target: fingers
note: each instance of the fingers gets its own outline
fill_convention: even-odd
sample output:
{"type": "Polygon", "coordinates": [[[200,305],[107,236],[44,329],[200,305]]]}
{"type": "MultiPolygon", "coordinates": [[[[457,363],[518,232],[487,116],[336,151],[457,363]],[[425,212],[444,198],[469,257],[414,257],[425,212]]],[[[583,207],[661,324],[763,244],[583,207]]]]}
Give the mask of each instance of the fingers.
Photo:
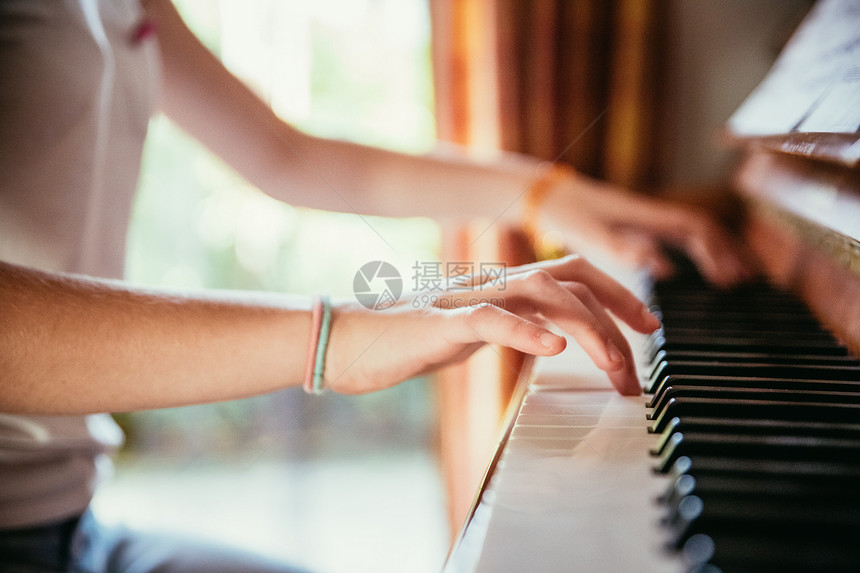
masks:
{"type": "MultiPolygon", "coordinates": [[[[546,270],[536,269],[520,275],[507,285],[507,297],[519,311],[529,313],[534,310],[572,336],[598,367],[610,373],[610,379],[618,391],[624,394],[639,394],[641,390],[635,370],[635,363],[628,343],[591,289],[583,283],[558,281],[546,270]]],[[[530,321],[491,305],[470,308],[469,324],[475,335],[488,342],[496,342],[534,354],[541,355],[559,353],[564,346],[556,347],[560,338],[530,321]]]]}
{"type": "Polygon", "coordinates": [[[566,347],[566,339],[537,324],[497,306],[486,304],[457,310],[464,319],[460,335],[460,342],[470,342],[479,341],[503,345],[524,352],[540,356],[556,355],[566,347]]]}
{"type": "Polygon", "coordinates": [[[578,255],[573,255],[552,261],[544,261],[530,265],[526,265],[508,273],[508,277],[515,277],[520,273],[533,272],[537,270],[544,271],[558,281],[582,283],[588,287],[600,303],[635,330],[644,333],[651,333],[660,326],[659,322],[648,310],[646,306],[625,287],[578,255]]]}
{"type": "Polygon", "coordinates": [[[649,208],[639,209],[640,213],[645,213],[641,221],[644,230],[650,230],[655,237],[672,243],[683,249],[696,265],[702,275],[715,286],[728,287],[750,279],[754,272],[743,252],[743,248],[717,219],[701,209],[668,202],[653,201],[649,208]]]}
{"type": "Polygon", "coordinates": [[[580,283],[571,283],[566,286],[553,279],[550,275],[536,271],[524,285],[530,291],[528,295],[534,297],[536,306],[542,315],[571,335],[586,352],[599,368],[608,371],[620,370],[628,358],[616,342],[624,338],[610,318],[603,322],[595,313],[606,315],[604,311],[586,286],[580,283]]]}
{"type": "Polygon", "coordinates": [[[584,203],[576,206],[592,215],[588,220],[578,217],[574,222],[586,232],[584,236],[605,247],[620,260],[646,266],[658,279],[671,276],[672,268],[661,252],[660,243],[668,243],[683,249],[696,265],[702,275],[713,284],[720,287],[732,286],[749,279],[755,274],[751,260],[742,247],[720,221],[702,208],[631,193],[603,182],[580,178],[580,198],[584,203]],[[636,241],[636,236],[644,238],[644,242],[636,241]]]}
{"type": "Polygon", "coordinates": [[[641,393],[641,386],[635,368],[635,360],[628,341],[618,329],[615,323],[595,296],[588,288],[579,283],[567,283],[562,285],[583,303],[591,313],[600,323],[608,334],[611,342],[621,353],[625,359],[621,367],[607,372],[614,387],[623,395],[637,395],[641,393]]]}
{"type": "Polygon", "coordinates": [[[627,231],[616,233],[617,237],[615,249],[620,260],[629,262],[634,267],[646,268],[654,278],[659,280],[669,278],[675,271],[675,267],[654,237],[638,232],[627,231]]]}
{"type": "Polygon", "coordinates": [[[713,284],[720,287],[729,287],[750,279],[753,274],[751,267],[744,258],[740,247],[728,234],[723,228],[707,221],[692,228],[686,242],[686,250],[688,254],[695,263],[704,277],[713,284]]]}
{"type": "Polygon", "coordinates": [[[475,290],[448,293],[438,301],[437,308],[458,309],[450,312],[460,314],[465,321],[457,336],[457,341],[463,343],[480,341],[501,344],[535,355],[549,355],[559,353],[564,347],[564,339],[543,328],[533,318],[538,317],[550,321],[570,335],[598,367],[607,372],[614,386],[621,394],[641,394],[641,387],[635,371],[635,362],[630,346],[607,310],[613,313],[636,330],[647,334],[660,326],[659,322],[633,294],[613,279],[580,257],[570,256],[559,260],[542,262],[509,269],[503,285],[480,286],[482,305],[475,305],[475,290]]]}

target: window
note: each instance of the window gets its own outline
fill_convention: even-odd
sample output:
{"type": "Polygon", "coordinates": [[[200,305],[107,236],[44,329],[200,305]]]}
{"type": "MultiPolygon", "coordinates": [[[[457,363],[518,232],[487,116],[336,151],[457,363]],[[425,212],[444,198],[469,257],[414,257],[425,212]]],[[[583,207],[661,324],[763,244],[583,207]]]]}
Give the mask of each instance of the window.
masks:
{"type": "MultiPolygon", "coordinates": [[[[443,495],[434,460],[432,396],[424,379],[379,394],[360,397],[306,397],[299,388],[244,401],[120,416],[130,439],[117,465],[116,478],[96,497],[95,508],[104,518],[128,521],[138,525],[189,530],[292,559],[320,571],[436,571],[448,549],[443,495]]],[[[396,254],[356,215],[325,213],[281,204],[262,195],[163,117],[152,120],[129,244],[128,277],[136,282],[169,286],[256,289],[351,296],[353,275],[367,260],[387,260],[406,270],[417,260],[436,260],[440,233],[430,220],[371,218],[372,225],[398,241],[396,254]]],[[[220,0],[176,1],[189,26],[235,72],[292,124],[312,133],[417,153],[434,144],[428,10],[425,0],[220,0]]]]}

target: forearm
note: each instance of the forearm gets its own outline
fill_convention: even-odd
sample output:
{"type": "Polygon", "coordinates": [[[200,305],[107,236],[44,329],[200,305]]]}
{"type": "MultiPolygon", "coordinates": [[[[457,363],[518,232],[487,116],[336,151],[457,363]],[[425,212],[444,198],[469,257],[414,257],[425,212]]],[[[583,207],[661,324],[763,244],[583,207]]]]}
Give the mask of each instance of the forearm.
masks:
{"type": "MultiPolygon", "coordinates": [[[[512,223],[521,221],[523,200],[529,188],[541,174],[537,160],[514,154],[497,154],[494,158],[472,159],[461,149],[452,146],[422,155],[410,155],[344,142],[318,139],[307,136],[302,153],[317,182],[310,197],[304,197],[301,188],[291,197],[292,189],[281,186],[263,190],[285,201],[338,211],[397,217],[424,216],[442,220],[469,220],[479,218],[512,223]]],[[[282,170],[276,181],[287,181],[291,177],[282,170]]]]}
{"type": "MultiPolygon", "coordinates": [[[[300,384],[305,370],[312,321],[307,304],[276,295],[245,293],[188,296],[130,288],[118,283],[44,272],[0,262],[0,413],[72,414],[168,407],[246,397],[300,384]]],[[[502,288],[475,283],[478,289],[447,294],[442,305],[416,308],[406,299],[388,311],[371,311],[354,304],[340,304],[332,309],[329,342],[323,361],[324,387],[347,394],[377,391],[466,358],[485,343],[499,344],[537,355],[553,355],[564,349],[566,340],[530,319],[542,315],[574,337],[622,393],[640,392],[629,345],[606,310],[644,334],[660,325],[630,292],[581,258],[574,256],[511,269],[502,288]]]]}
{"type": "Polygon", "coordinates": [[[246,397],[301,383],[310,329],[310,314],[305,303],[278,296],[241,300],[223,295],[167,295],[79,277],[49,274],[0,262],[0,412],[65,413],[120,411],[167,407],[246,397]]]}
{"type": "Polygon", "coordinates": [[[468,218],[483,217],[513,221],[519,218],[523,195],[538,174],[536,160],[513,154],[501,155],[479,162],[453,149],[416,156],[307,135],[281,121],[269,107],[227,70],[188,30],[168,0],[149,0],[145,6],[157,21],[164,66],[163,107],[168,116],[201,141],[256,186],[271,196],[292,204],[328,210],[387,216],[427,216],[437,218],[468,218]]]}

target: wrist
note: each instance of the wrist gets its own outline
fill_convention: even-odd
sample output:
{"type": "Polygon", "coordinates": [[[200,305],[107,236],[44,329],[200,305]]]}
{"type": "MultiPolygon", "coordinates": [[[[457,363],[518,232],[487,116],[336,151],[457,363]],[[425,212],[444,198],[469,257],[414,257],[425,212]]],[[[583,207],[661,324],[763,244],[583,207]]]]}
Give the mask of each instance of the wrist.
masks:
{"type": "Polygon", "coordinates": [[[532,246],[538,259],[549,259],[563,256],[566,252],[561,241],[556,220],[557,214],[566,212],[575,186],[576,172],[568,165],[556,163],[551,164],[545,163],[538,167],[544,171],[530,187],[524,199],[522,222],[522,227],[532,246]]]}
{"type": "Polygon", "coordinates": [[[321,394],[326,386],[324,379],[324,370],[329,341],[332,314],[330,301],[327,295],[319,295],[314,297],[312,304],[311,317],[311,325],[303,389],[310,394],[321,394]]]}
{"type": "Polygon", "coordinates": [[[378,334],[372,334],[365,324],[365,316],[372,312],[353,304],[347,303],[340,303],[331,306],[330,333],[329,342],[324,364],[323,383],[326,389],[343,394],[357,394],[362,392],[353,387],[352,379],[361,378],[354,375],[362,368],[359,360],[361,353],[371,345],[378,334]],[[355,341],[364,341],[364,346],[356,345],[355,341]],[[356,350],[356,346],[361,346],[360,350],[356,350]]]}

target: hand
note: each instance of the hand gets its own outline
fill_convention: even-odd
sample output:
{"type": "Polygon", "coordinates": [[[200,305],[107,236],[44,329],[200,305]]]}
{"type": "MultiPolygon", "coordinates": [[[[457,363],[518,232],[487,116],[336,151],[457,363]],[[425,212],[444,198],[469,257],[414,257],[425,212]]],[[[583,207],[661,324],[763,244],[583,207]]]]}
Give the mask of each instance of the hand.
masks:
{"type": "Polygon", "coordinates": [[[543,322],[550,321],[569,334],[581,345],[598,367],[606,371],[616,389],[622,394],[633,395],[641,393],[630,346],[610,316],[608,310],[639,332],[648,333],[659,327],[659,322],[633,294],[579,256],[571,257],[508,269],[504,285],[475,285],[469,290],[442,293],[433,306],[414,309],[409,299],[386,311],[369,311],[352,305],[335,308],[325,376],[327,387],[340,393],[351,394],[377,391],[466,358],[486,343],[498,344],[539,356],[556,355],[565,348],[566,339],[545,329],[543,322]]]}
{"type": "Polygon", "coordinates": [[[745,250],[719,221],[703,209],[679,203],[636,194],[612,185],[577,174],[563,184],[564,188],[548,196],[544,209],[548,225],[568,242],[575,244],[583,240],[600,245],[617,258],[628,263],[648,268],[656,278],[667,278],[675,270],[661,247],[668,244],[683,250],[697,266],[704,277],[716,286],[727,287],[748,280],[754,273],[745,250]]]}

